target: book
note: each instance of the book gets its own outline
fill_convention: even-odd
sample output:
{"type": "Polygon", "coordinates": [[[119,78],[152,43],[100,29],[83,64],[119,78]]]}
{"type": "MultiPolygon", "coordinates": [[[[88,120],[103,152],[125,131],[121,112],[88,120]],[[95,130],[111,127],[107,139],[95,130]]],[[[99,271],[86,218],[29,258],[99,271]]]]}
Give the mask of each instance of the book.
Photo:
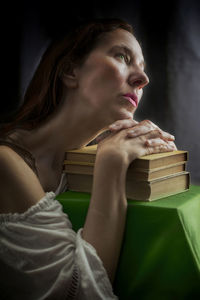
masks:
{"type": "Polygon", "coordinates": [[[66,163],[65,161],[77,161],[86,162],[95,163],[96,153],[97,149],[97,145],[91,145],[78,149],[74,150],[70,150],[65,153],[65,156],[64,164],[66,163]]]}
{"type": "Polygon", "coordinates": [[[144,156],[134,160],[131,165],[135,168],[142,168],[148,170],[155,168],[157,168],[170,165],[176,163],[189,160],[188,159],[188,151],[178,150],[174,151],[161,153],[158,153],[144,156]]]}
{"type": "Polygon", "coordinates": [[[162,167],[156,168],[155,168],[148,170],[140,168],[134,168],[134,165],[130,165],[127,172],[128,176],[136,179],[137,180],[143,181],[161,178],[171,175],[183,172],[184,171],[186,171],[186,161],[183,161],[178,163],[167,165],[168,166],[163,165],[162,167]]]}
{"type": "Polygon", "coordinates": [[[168,176],[155,179],[148,181],[134,181],[129,177],[127,177],[126,184],[126,194],[128,198],[137,200],[150,201],[156,200],[165,197],[173,195],[181,192],[186,191],[189,189],[190,179],[189,172],[184,171],[179,173],[178,173],[168,176]]]}
{"type": "MultiPolygon", "coordinates": [[[[136,159],[131,163],[134,168],[142,168],[148,170],[161,167],[164,165],[168,165],[188,160],[188,151],[178,150],[175,151],[167,152],[153,154],[140,157],[136,159]]],[[[66,152],[65,157],[64,164],[68,163],[70,161],[74,161],[78,162],[79,161],[84,162],[95,163],[97,147],[97,145],[90,145],[92,146],[88,146],[75,150],[71,150],[66,152]]]]}
{"type": "Polygon", "coordinates": [[[82,174],[93,175],[94,169],[94,163],[87,162],[83,162],[79,161],[78,162],[74,161],[68,161],[66,159],[63,167],[63,171],[67,173],[76,174],[82,174]]]}
{"type": "MultiPolygon", "coordinates": [[[[129,167],[127,173],[131,176],[140,180],[149,180],[167,176],[172,174],[179,173],[186,170],[186,163],[188,159],[188,151],[178,150],[176,151],[168,152],[149,155],[144,156],[137,159],[132,162],[129,167]]],[[[97,145],[90,145],[92,146],[87,146],[80,149],[68,151],[66,152],[63,169],[65,173],[66,172],[74,174],[85,174],[92,175],[94,170],[95,159],[96,157],[97,145]]]]}
{"type": "MultiPolygon", "coordinates": [[[[176,194],[185,191],[189,189],[189,185],[190,181],[189,172],[184,171],[184,172],[179,173],[153,180],[147,181],[135,181],[131,178],[127,176],[126,185],[126,192],[127,198],[134,200],[151,201],[176,194]]],[[[68,186],[69,190],[79,192],[85,192],[92,193],[93,176],[84,174],[67,174],[67,178],[68,186]]]]}
{"type": "MultiPolygon", "coordinates": [[[[153,170],[148,170],[140,168],[135,168],[130,165],[127,171],[129,177],[130,176],[139,180],[149,180],[167,176],[172,174],[179,173],[186,170],[186,161],[182,161],[182,162],[177,163],[152,169],[153,170]]],[[[64,172],[74,174],[80,174],[93,175],[94,169],[94,163],[83,162],[69,161],[65,161],[65,163],[63,167],[64,172]]]]}
{"type": "MultiPolygon", "coordinates": [[[[169,195],[173,195],[189,189],[189,183],[190,181],[189,174],[186,170],[186,165],[188,158],[188,151],[178,150],[176,151],[154,154],[140,157],[133,161],[129,166],[126,177],[126,193],[128,198],[136,200],[152,201],[169,195]]],[[[97,148],[97,145],[91,145],[75,150],[67,151],[66,154],[63,167],[63,171],[67,173],[68,185],[69,190],[80,192],[87,192],[91,193],[92,189],[92,185],[94,168],[97,148]]]]}

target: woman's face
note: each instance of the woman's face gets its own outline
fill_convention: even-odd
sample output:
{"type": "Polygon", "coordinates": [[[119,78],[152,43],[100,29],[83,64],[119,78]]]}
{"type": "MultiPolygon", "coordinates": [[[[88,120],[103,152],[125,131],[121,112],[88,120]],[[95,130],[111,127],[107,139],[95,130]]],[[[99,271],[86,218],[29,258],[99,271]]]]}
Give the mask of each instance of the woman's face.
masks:
{"type": "Polygon", "coordinates": [[[85,101],[86,109],[89,108],[96,113],[98,117],[102,117],[106,123],[110,124],[116,120],[132,118],[135,111],[142,96],[143,91],[142,89],[149,81],[147,76],[144,71],[144,61],[142,51],[138,42],[132,34],[122,29],[119,29],[105,34],[93,51],[91,52],[82,66],[78,68],[77,75],[78,80],[77,91],[80,101],[85,101]]]}

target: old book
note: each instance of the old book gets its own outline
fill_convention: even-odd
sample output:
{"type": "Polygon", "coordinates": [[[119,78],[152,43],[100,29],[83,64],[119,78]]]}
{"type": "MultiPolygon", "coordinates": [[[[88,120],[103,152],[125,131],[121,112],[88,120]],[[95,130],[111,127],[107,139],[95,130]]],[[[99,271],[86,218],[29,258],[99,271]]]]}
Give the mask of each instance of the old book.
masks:
{"type": "MultiPolygon", "coordinates": [[[[126,179],[126,192],[128,198],[137,200],[152,201],[170,195],[176,194],[186,190],[189,188],[189,174],[186,170],[186,163],[188,159],[188,151],[175,151],[149,155],[141,157],[133,161],[128,168],[126,179]]],[[[76,150],[67,151],[63,169],[67,173],[68,181],[68,188],[74,191],[85,192],[92,192],[92,187],[93,175],[96,155],[97,145],[93,145],[76,150]]]]}
{"type": "Polygon", "coordinates": [[[184,161],[187,161],[188,159],[188,151],[178,150],[174,151],[168,152],[154,154],[148,155],[141,157],[140,157],[132,162],[132,167],[136,168],[140,168],[144,169],[149,170],[156,168],[161,168],[159,167],[167,166],[184,161]]]}
{"type": "MultiPolygon", "coordinates": [[[[159,168],[176,164],[180,162],[186,162],[188,159],[188,151],[179,150],[175,151],[154,154],[143,156],[136,159],[130,164],[131,167],[139,169],[144,169],[148,171],[155,168],[159,168]]],[[[97,145],[92,145],[90,146],[84,147],[80,149],[75,150],[67,151],[65,156],[64,165],[67,164],[71,164],[68,162],[82,162],[95,163],[96,153],[97,149],[97,145]]]]}
{"type": "Polygon", "coordinates": [[[82,174],[93,175],[94,169],[94,163],[77,161],[68,161],[66,159],[63,167],[63,171],[67,173],[76,174],[82,174]]]}
{"type": "MultiPolygon", "coordinates": [[[[186,162],[184,161],[178,163],[166,166],[163,166],[159,168],[155,168],[151,170],[148,170],[140,168],[135,168],[130,165],[127,171],[127,176],[131,176],[133,179],[142,180],[148,180],[155,179],[163,177],[182,172],[186,170],[186,162]]],[[[81,162],[71,161],[66,161],[64,166],[63,169],[64,172],[74,174],[82,174],[93,175],[94,169],[94,163],[81,162]]]]}
{"type": "Polygon", "coordinates": [[[147,201],[151,201],[176,194],[185,191],[189,189],[190,179],[189,172],[183,171],[183,172],[160,178],[147,181],[134,181],[129,177],[127,177],[126,184],[126,189],[127,197],[131,199],[147,201]]]}
{"type": "MultiPolygon", "coordinates": [[[[130,165],[128,169],[128,173],[132,178],[136,178],[139,180],[149,180],[167,176],[174,174],[179,173],[186,170],[186,163],[188,159],[188,151],[175,151],[156,154],[149,155],[141,157],[133,161],[130,165]]],[[[94,166],[95,160],[96,155],[97,145],[93,145],[79,149],[66,152],[66,158],[64,161],[64,167],[63,165],[64,172],[75,174],[85,174],[92,175],[94,170],[94,166]]]]}
{"type": "MultiPolygon", "coordinates": [[[[88,162],[93,163],[95,162],[97,147],[97,145],[90,145],[92,146],[88,146],[75,150],[70,150],[65,153],[65,159],[67,161],[75,161],[88,162]]],[[[64,160],[64,165],[65,163],[65,161],[64,160]]]]}
{"type": "Polygon", "coordinates": [[[184,161],[177,163],[168,165],[164,165],[161,167],[157,168],[153,168],[149,170],[148,169],[136,168],[131,164],[127,171],[128,177],[133,178],[137,179],[135,180],[146,181],[161,178],[175,174],[182,173],[180,172],[186,171],[186,161],[184,161]]]}
{"type": "MultiPolygon", "coordinates": [[[[127,176],[126,185],[126,192],[127,198],[135,200],[150,201],[156,200],[165,197],[179,193],[185,191],[189,189],[189,183],[190,181],[189,172],[183,171],[183,172],[154,180],[146,181],[136,181],[131,178],[127,176]]],[[[68,186],[69,190],[80,192],[86,192],[91,193],[92,191],[93,175],[75,174],[67,174],[68,186]]]]}

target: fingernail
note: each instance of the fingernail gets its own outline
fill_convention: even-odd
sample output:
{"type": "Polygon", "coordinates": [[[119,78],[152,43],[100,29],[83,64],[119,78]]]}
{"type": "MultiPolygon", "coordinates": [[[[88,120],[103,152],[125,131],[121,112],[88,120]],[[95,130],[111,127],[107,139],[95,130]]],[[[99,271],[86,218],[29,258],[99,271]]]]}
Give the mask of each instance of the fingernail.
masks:
{"type": "Polygon", "coordinates": [[[150,146],[152,145],[152,141],[151,140],[147,140],[147,145],[150,146]]]}
{"type": "Polygon", "coordinates": [[[121,127],[121,125],[117,124],[113,124],[108,127],[112,129],[117,129],[121,127]]]}
{"type": "Polygon", "coordinates": [[[127,132],[127,133],[132,135],[136,133],[135,132],[134,130],[131,130],[127,132]]]}

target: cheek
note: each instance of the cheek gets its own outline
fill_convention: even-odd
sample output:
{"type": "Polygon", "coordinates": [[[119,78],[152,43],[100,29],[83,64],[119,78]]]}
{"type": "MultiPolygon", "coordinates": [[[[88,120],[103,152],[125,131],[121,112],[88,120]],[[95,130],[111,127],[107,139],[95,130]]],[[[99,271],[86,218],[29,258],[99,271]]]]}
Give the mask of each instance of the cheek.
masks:
{"type": "Polygon", "coordinates": [[[104,92],[116,93],[116,91],[120,90],[120,87],[123,86],[125,79],[125,69],[123,65],[121,65],[108,61],[104,60],[106,61],[97,61],[96,64],[91,67],[89,67],[86,71],[83,76],[82,88],[86,91],[90,90],[95,91],[101,94],[101,96],[106,93],[104,92]]]}
{"type": "MultiPolygon", "coordinates": [[[[116,89],[115,91],[120,89],[120,87],[124,84],[125,80],[125,67],[124,69],[123,65],[119,65],[112,63],[108,63],[102,71],[102,77],[106,88],[107,85],[109,89],[110,86],[111,90],[112,88],[116,89]]],[[[112,90],[110,91],[112,92],[112,90]]]]}

